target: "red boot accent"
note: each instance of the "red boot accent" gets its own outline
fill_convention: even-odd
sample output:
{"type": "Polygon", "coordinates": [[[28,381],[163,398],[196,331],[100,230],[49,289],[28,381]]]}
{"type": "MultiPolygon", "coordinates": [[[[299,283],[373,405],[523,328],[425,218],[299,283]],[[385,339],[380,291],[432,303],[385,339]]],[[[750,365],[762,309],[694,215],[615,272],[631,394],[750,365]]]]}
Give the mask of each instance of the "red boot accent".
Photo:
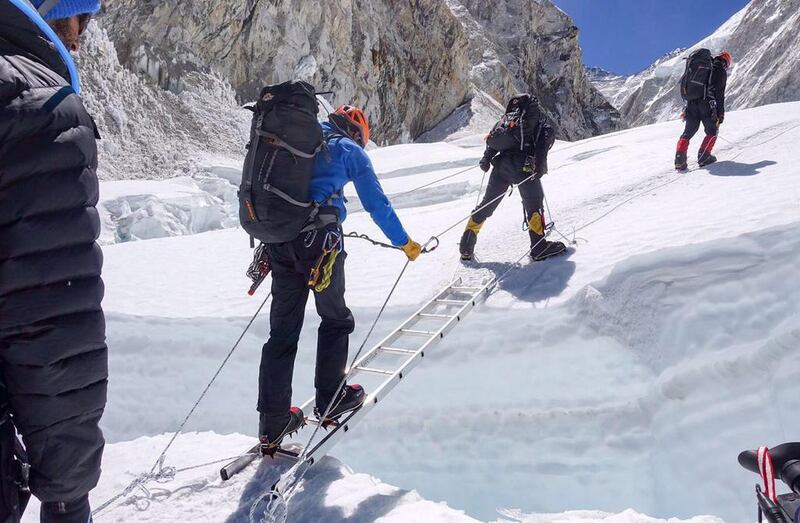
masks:
{"type": "Polygon", "coordinates": [[[677,152],[683,153],[687,153],[690,141],[689,139],[682,137],[681,137],[678,142],[677,147],[677,152]]]}
{"type": "Polygon", "coordinates": [[[712,135],[706,135],[701,145],[700,149],[699,154],[711,154],[712,151],[716,142],[717,137],[712,135]]]}

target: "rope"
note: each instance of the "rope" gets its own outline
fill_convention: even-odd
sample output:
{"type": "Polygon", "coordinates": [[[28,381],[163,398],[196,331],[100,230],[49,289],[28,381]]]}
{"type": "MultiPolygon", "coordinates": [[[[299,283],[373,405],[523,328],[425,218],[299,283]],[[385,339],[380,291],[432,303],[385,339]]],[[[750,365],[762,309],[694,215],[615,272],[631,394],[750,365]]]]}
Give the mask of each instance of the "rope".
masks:
{"type": "MultiPolygon", "coordinates": [[[[172,467],[164,467],[164,462],[168,451],[212,386],[228,362],[257,317],[273,293],[269,293],[264,299],[214,374],[211,379],[174,433],[149,472],[141,475],[136,478],[120,493],[104,503],[92,512],[93,517],[119,499],[127,496],[136,489],[140,488],[146,492],[144,485],[152,481],[168,481],[174,478],[175,473],[180,471],[172,467]]],[[[188,468],[184,470],[192,470],[188,468]]]]}
{"type": "MultiPolygon", "coordinates": [[[[356,232],[351,232],[343,235],[348,238],[365,240],[374,245],[385,248],[397,250],[402,250],[402,247],[395,246],[390,244],[378,241],[371,238],[365,234],[360,234],[356,232]]],[[[431,237],[427,243],[422,247],[421,254],[428,254],[434,251],[439,245],[439,239],[436,237],[431,237]]]]}
{"type": "Polygon", "coordinates": [[[476,199],[475,206],[476,208],[480,203],[480,201],[482,196],[483,188],[486,176],[488,171],[484,171],[481,179],[481,183],[479,189],[476,199]]]}
{"type": "Polygon", "coordinates": [[[346,237],[355,239],[359,239],[367,241],[373,245],[385,248],[397,250],[402,250],[401,248],[387,243],[378,241],[371,238],[365,234],[360,234],[354,231],[343,235],[346,237]]]}
{"type": "MultiPolygon", "coordinates": [[[[437,238],[449,232],[470,218],[476,213],[486,208],[495,202],[505,197],[506,193],[504,192],[486,203],[470,212],[467,216],[458,220],[452,225],[435,235],[431,238],[437,238]]],[[[511,186],[511,190],[537,177],[535,172],[518,183],[511,186]]]]}
{"type": "Polygon", "coordinates": [[[403,192],[392,195],[393,199],[407,195],[449,179],[465,173],[477,167],[473,165],[467,168],[452,174],[443,177],[420,186],[403,192]]]}

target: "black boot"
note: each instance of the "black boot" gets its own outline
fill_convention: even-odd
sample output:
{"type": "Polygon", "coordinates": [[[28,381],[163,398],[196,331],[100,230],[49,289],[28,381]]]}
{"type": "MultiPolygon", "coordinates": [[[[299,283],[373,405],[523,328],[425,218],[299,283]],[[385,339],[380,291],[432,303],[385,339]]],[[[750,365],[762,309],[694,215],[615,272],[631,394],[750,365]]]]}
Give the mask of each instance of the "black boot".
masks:
{"type": "Polygon", "coordinates": [[[709,153],[704,153],[706,154],[701,154],[698,158],[698,164],[700,167],[704,167],[714,163],[717,161],[717,158],[713,155],[709,153]]]}
{"type": "Polygon", "coordinates": [[[305,417],[301,409],[297,407],[292,407],[288,414],[280,416],[274,416],[262,413],[260,414],[259,423],[259,439],[261,443],[263,453],[269,455],[273,455],[280,445],[284,438],[300,430],[305,424],[305,417]]]}
{"type": "Polygon", "coordinates": [[[566,251],[566,246],[561,242],[554,242],[546,240],[543,236],[538,235],[531,231],[529,231],[531,242],[531,248],[530,255],[533,261],[539,261],[562,254],[566,251]]]}
{"type": "Polygon", "coordinates": [[[40,521],[43,523],[91,523],[91,512],[88,495],[75,501],[69,502],[48,502],[42,503],[41,508],[40,521]]]}
{"type": "MultiPolygon", "coordinates": [[[[354,383],[353,385],[347,385],[343,388],[334,402],[333,406],[323,422],[334,421],[342,415],[360,408],[366,398],[366,394],[362,386],[354,383]]],[[[318,419],[325,414],[325,410],[328,408],[328,404],[322,404],[318,402],[314,410],[314,412],[318,419]]]]}
{"type": "Polygon", "coordinates": [[[687,153],[678,151],[680,152],[676,152],[675,159],[675,169],[679,171],[684,171],[688,169],[687,158],[687,153]]]}
{"type": "Polygon", "coordinates": [[[477,240],[477,235],[472,230],[466,229],[461,237],[460,246],[460,253],[462,261],[468,261],[473,259],[474,254],[474,250],[477,240]]]}

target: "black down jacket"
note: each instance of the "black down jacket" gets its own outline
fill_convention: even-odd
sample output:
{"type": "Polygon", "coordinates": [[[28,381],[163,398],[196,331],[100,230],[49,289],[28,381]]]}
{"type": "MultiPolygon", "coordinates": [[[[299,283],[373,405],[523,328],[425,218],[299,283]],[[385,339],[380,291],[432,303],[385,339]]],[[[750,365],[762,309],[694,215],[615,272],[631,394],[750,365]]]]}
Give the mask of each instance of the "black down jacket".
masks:
{"type": "Polygon", "coordinates": [[[46,36],[11,3],[3,0],[0,5],[0,379],[6,387],[13,421],[22,435],[31,459],[31,491],[43,501],[71,501],[88,493],[98,482],[104,440],[98,424],[106,402],[107,374],[107,354],[104,318],[101,305],[104,290],[101,278],[102,254],[96,242],[101,227],[95,206],[98,200],[96,127],[70,83],[65,63],[46,36]]]}

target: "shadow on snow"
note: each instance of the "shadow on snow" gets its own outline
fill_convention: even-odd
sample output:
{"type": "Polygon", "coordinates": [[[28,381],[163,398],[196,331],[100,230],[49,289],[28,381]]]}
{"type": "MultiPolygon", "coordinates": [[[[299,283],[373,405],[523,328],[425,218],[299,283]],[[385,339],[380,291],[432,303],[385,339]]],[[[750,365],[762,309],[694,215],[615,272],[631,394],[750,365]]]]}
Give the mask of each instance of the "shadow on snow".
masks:
{"type": "MultiPolygon", "coordinates": [[[[349,523],[365,523],[374,521],[391,512],[409,492],[401,489],[395,489],[389,494],[375,494],[359,502],[352,514],[346,515],[345,508],[337,506],[326,506],[326,500],[329,487],[337,481],[343,479],[342,464],[336,460],[326,456],[307,472],[301,485],[290,499],[288,509],[289,521],[301,523],[308,522],[334,521],[349,523]]],[[[246,486],[240,498],[237,510],[227,519],[225,523],[248,523],[252,505],[278,481],[281,475],[291,467],[290,461],[263,459],[255,473],[246,486]]],[[[266,501],[261,501],[258,508],[266,507],[266,501]]]]}
{"type": "Polygon", "coordinates": [[[474,267],[488,270],[496,277],[500,277],[509,272],[500,283],[499,287],[519,300],[533,303],[546,300],[559,295],[565,290],[570,279],[576,271],[576,264],[568,258],[576,251],[570,247],[565,254],[538,262],[527,261],[520,265],[507,262],[475,262],[474,267]]]}
{"type": "Polygon", "coordinates": [[[727,160],[725,161],[720,161],[706,167],[709,173],[716,176],[753,176],[759,174],[761,169],[778,163],[770,160],[765,160],[752,164],[741,163],[727,160]]]}

